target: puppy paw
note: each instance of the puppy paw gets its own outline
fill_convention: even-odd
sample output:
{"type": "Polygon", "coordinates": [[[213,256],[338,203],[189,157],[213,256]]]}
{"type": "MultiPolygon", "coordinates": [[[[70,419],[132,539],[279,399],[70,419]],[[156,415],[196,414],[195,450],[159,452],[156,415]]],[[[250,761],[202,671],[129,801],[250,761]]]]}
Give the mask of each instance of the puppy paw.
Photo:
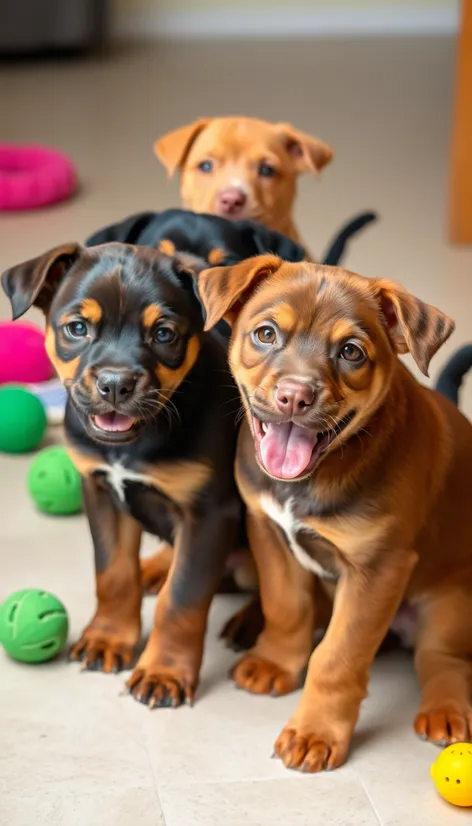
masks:
{"type": "Polygon", "coordinates": [[[325,732],[321,732],[301,730],[295,725],[287,725],[275,743],[274,749],[275,755],[281,759],[286,767],[308,773],[312,773],[331,770],[339,767],[345,762],[348,750],[349,742],[337,740],[325,732]]]}
{"type": "Polygon", "coordinates": [[[89,628],[84,631],[79,641],[72,645],[69,654],[69,660],[81,662],[83,670],[94,671],[101,671],[115,674],[122,670],[129,669],[133,664],[136,646],[123,639],[116,633],[106,633],[97,629],[89,628]]]}
{"type": "Polygon", "coordinates": [[[273,696],[279,696],[290,693],[297,689],[300,683],[288,672],[274,663],[252,654],[247,654],[235,664],[231,672],[231,676],[239,687],[251,693],[258,694],[267,694],[273,696]]]}
{"type": "Polygon", "coordinates": [[[414,728],[416,733],[421,739],[428,740],[443,747],[456,742],[472,742],[472,707],[467,704],[463,705],[452,703],[439,703],[436,707],[420,710],[414,721],[414,728]]]}
{"type": "Polygon", "coordinates": [[[143,592],[150,595],[158,594],[161,590],[167,578],[169,570],[169,564],[168,553],[161,551],[151,557],[140,560],[141,581],[143,592]]]}
{"type": "Polygon", "coordinates": [[[258,597],[244,606],[227,621],[220,634],[220,639],[223,639],[227,647],[235,651],[241,651],[251,649],[255,644],[257,639],[263,628],[264,622],[260,601],[258,597]]]}
{"type": "Polygon", "coordinates": [[[141,668],[137,667],[126,684],[129,691],[135,700],[148,706],[151,710],[155,708],[176,708],[185,703],[193,705],[196,686],[190,683],[181,676],[176,675],[158,667],[141,668]]]}

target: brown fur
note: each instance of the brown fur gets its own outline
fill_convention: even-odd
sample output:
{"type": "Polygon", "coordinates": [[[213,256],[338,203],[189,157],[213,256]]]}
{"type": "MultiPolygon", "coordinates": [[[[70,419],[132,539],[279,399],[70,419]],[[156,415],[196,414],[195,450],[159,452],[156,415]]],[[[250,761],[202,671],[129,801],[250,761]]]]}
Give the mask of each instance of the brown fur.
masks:
{"type": "MultiPolygon", "coordinates": [[[[81,660],[83,670],[101,660],[101,668],[107,673],[131,667],[141,630],[141,581],[139,565],[139,553],[142,531],[141,526],[128,514],[120,512],[113,515],[114,521],[113,530],[110,534],[109,556],[107,567],[96,574],[97,610],[92,620],[82,633],[79,641],[71,647],[70,655],[73,660],[81,660]],[[115,536],[115,542],[111,543],[111,535],[115,536]]],[[[92,476],[83,476],[84,494],[96,498],[98,481],[92,476]]],[[[106,522],[107,514],[102,513],[102,521],[106,522]]]]}
{"type": "Polygon", "coordinates": [[[339,766],[346,758],[362,699],[366,696],[370,665],[402,600],[416,601],[422,618],[416,646],[416,666],[422,689],[422,703],[414,725],[419,736],[441,743],[472,739],[472,570],[470,508],[472,492],[472,426],[449,401],[419,384],[396,356],[409,351],[425,375],[430,359],[453,330],[453,323],[442,312],[418,300],[393,282],[370,280],[343,270],[305,264],[288,264],[266,255],[231,268],[206,271],[200,275],[199,289],[211,323],[224,316],[234,324],[229,361],[245,402],[247,417],[240,434],[236,471],[239,488],[248,509],[248,532],[258,568],[265,625],[253,649],[235,666],[234,677],[239,686],[263,693],[280,693],[300,683],[305,663],[310,662],[299,706],[274,746],[286,766],[311,772],[339,766]],[[304,425],[323,430],[355,411],[313,469],[295,483],[270,476],[255,456],[253,407],[263,420],[275,421],[275,387],[286,376],[309,376],[316,386],[315,400],[305,414],[304,425]],[[318,598],[310,599],[309,574],[292,556],[286,535],[264,510],[264,494],[281,505],[290,497],[296,516],[310,532],[300,537],[306,555],[338,580],[327,584],[326,593],[335,589],[333,612],[324,638],[311,655],[312,630],[315,626],[318,598]],[[276,346],[269,354],[254,345],[251,332],[265,322],[278,326],[276,346]],[[340,359],[339,346],[347,339],[362,348],[365,359],[355,366],[340,359]],[[295,311],[287,317],[286,304],[295,311]]]}
{"type": "Polygon", "coordinates": [[[200,120],[165,135],[154,143],[155,153],[171,176],[179,169],[181,176],[181,195],[184,206],[194,211],[227,216],[222,211],[219,199],[222,192],[232,188],[238,189],[246,196],[246,203],[236,217],[252,219],[297,241],[299,237],[292,215],[296,192],[296,181],[301,172],[310,172],[316,175],[332,160],[332,150],[322,141],[298,130],[289,124],[276,124],[255,118],[241,117],[226,117],[200,120]],[[262,163],[270,164],[276,172],[272,177],[261,177],[259,170],[262,163]],[[202,172],[198,165],[207,160],[212,161],[214,167],[211,172],[202,172]]]}

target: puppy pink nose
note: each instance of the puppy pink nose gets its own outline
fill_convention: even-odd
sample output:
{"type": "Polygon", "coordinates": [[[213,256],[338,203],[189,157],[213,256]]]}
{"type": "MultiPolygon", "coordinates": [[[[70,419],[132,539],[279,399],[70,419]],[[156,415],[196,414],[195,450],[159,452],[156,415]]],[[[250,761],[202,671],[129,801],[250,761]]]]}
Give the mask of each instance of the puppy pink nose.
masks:
{"type": "Polygon", "coordinates": [[[302,414],[312,405],[315,397],[315,390],[314,386],[308,383],[291,380],[283,380],[275,387],[275,399],[277,407],[283,414],[290,416],[294,416],[302,414]]]}
{"type": "Polygon", "coordinates": [[[245,205],[247,200],[246,196],[242,190],[236,187],[230,187],[220,193],[218,199],[218,206],[220,211],[223,216],[237,215],[241,212],[245,205]]]}

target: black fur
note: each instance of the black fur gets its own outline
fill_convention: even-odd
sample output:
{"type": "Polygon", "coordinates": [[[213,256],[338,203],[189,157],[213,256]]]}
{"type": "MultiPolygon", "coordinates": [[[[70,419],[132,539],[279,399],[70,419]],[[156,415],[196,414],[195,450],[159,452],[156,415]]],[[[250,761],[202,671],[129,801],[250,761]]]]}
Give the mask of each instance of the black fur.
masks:
{"type": "Polygon", "coordinates": [[[464,377],[472,367],[472,344],[465,345],[454,354],[447,363],[440,374],[435,388],[443,395],[450,399],[454,404],[459,405],[459,394],[462,383],[464,377]]]}
{"type": "MultiPolygon", "coordinates": [[[[226,250],[226,256],[221,264],[230,266],[257,254],[272,253],[290,262],[298,262],[307,257],[307,252],[301,245],[281,234],[270,230],[263,225],[247,220],[232,221],[213,215],[195,213],[180,209],[170,209],[160,213],[146,212],[131,216],[120,222],[106,227],[95,233],[87,240],[86,245],[91,246],[112,241],[116,241],[143,246],[157,247],[160,241],[170,240],[179,252],[188,252],[205,259],[210,267],[209,253],[216,248],[226,250]]],[[[377,216],[372,212],[366,212],[345,224],[332,241],[322,263],[333,266],[339,264],[344,254],[348,240],[371,222],[375,221],[377,216]]]]}

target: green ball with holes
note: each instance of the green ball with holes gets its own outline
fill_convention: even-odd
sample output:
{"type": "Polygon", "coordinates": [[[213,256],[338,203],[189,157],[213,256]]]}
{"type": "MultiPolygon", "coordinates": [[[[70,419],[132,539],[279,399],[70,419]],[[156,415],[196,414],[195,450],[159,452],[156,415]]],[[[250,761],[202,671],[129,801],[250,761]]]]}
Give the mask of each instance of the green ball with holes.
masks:
{"type": "Polygon", "coordinates": [[[0,607],[0,642],[9,656],[16,660],[26,663],[41,663],[52,659],[63,649],[68,633],[68,616],[66,610],[60,600],[50,593],[37,589],[25,589],[16,592],[9,596],[0,607]]]}
{"type": "Polygon", "coordinates": [[[27,477],[27,484],[28,490],[36,506],[41,512],[52,515],[68,515],[78,513],[82,508],[82,494],[81,477],[63,446],[53,446],[41,450],[31,463],[27,477]]]}

